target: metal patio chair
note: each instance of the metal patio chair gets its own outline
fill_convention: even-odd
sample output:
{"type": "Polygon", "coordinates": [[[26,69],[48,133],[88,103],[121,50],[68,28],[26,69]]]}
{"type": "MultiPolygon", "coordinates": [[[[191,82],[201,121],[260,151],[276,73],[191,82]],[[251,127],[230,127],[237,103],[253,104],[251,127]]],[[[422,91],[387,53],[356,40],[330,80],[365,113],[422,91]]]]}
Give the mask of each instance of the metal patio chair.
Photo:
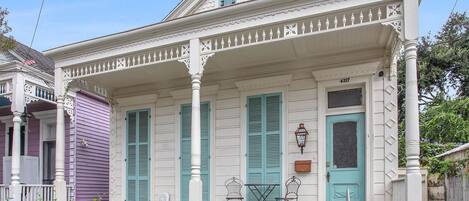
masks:
{"type": "Polygon", "coordinates": [[[298,201],[298,191],[301,185],[301,180],[297,177],[295,176],[291,176],[285,183],[286,192],[284,196],[285,197],[277,198],[276,197],[276,201],[291,201],[293,200],[298,201]]]}
{"type": "Polygon", "coordinates": [[[245,199],[244,198],[242,195],[241,190],[242,192],[243,183],[241,180],[235,177],[232,177],[225,182],[225,186],[227,190],[226,200],[228,201],[233,200],[237,200],[241,201],[245,199]]]}

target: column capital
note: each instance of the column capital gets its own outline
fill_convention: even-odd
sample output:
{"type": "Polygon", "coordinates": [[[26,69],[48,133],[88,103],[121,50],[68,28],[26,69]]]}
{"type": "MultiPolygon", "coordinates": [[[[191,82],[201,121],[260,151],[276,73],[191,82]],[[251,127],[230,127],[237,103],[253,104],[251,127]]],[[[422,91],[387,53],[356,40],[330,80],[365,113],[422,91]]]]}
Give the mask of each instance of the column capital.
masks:
{"type": "Polygon", "coordinates": [[[188,72],[191,76],[199,74],[201,76],[202,76],[204,69],[204,67],[207,63],[209,58],[213,56],[215,54],[213,53],[206,52],[202,53],[201,49],[202,43],[198,38],[190,40],[188,57],[178,60],[179,62],[184,63],[186,67],[188,70],[188,72]]]}

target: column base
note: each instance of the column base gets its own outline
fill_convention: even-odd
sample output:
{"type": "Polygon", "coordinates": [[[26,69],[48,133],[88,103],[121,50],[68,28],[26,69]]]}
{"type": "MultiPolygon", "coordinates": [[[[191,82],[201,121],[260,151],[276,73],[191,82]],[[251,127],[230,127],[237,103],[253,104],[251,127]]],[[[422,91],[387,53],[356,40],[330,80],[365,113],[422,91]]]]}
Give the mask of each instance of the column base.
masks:
{"type": "Polygon", "coordinates": [[[12,201],[21,201],[21,188],[22,188],[20,184],[11,184],[9,187],[9,200],[12,201]]]}
{"type": "Polygon", "coordinates": [[[58,180],[54,181],[54,186],[55,190],[56,198],[57,201],[67,201],[67,193],[66,182],[62,180],[63,181],[56,181],[58,180]]]}
{"type": "Polygon", "coordinates": [[[203,184],[201,180],[199,179],[191,179],[189,183],[189,201],[202,201],[203,197],[202,198],[203,192],[203,184]]]}
{"type": "Polygon", "coordinates": [[[408,173],[406,176],[406,188],[407,196],[406,194],[407,200],[408,201],[422,201],[422,176],[420,172],[416,173],[408,173]]]}

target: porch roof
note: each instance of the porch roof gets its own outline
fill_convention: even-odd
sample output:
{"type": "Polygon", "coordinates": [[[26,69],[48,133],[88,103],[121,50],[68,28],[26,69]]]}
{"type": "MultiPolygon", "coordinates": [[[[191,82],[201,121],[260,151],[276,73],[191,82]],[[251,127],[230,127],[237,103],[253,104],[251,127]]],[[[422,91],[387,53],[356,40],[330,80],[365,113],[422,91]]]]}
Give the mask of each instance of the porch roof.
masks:
{"type": "Polygon", "coordinates": [[[195,38],[201,38],[235,31],[268,24],[276,23],[302,17],[323,15],[357,7],[375,5],[381,3],[389,4],[393,1],[385,0],[345,0],[341,1],[327,0],[317,1],[303,0],[295,0],[267,1],[259,0],[257,1],[249,1],[232,6],[212,10],[149,25],[117,33],[95,38],[50,49],[44,52],[45,55],[52,58],[56,61],[56,67],[61,67],[79,64],[80,63],[94,61],[112,56],[127,54],[133,52],[137,52],[148,48],[161,47],[195,38]]]}
{"type": "MultiPolygon", "coordinates": [[[[208,62],[204,72],[222,77],[238,75],[237,69],[245,67],[295,61],[323,66],[360,60],[374,59],[397,52],[401,28],[402,10],[400,2],[371,0],[317,1],[295,0],[284,1],[250,1],[233,6],[192,15],[136,29],[70,45],[46,51],[46,55],[56,59],[56,67],[63,68],[65,80],[83,79],[89,84],[110,89],[122,88],[158,82],[163,86],[170,81],[184,83],[181,79],[188,76],[187,71],[182,63],[187,63],[189,56],[189,40],[196,38],[200,39],[202,63],[208,62]],[[345,61],[337,57],[347,55],[349,60],[345,61]],[[208,61],[209,56],[217,55],[208,61]]],[[[298,69],[300,64],[295,64],[298,69]]]]}

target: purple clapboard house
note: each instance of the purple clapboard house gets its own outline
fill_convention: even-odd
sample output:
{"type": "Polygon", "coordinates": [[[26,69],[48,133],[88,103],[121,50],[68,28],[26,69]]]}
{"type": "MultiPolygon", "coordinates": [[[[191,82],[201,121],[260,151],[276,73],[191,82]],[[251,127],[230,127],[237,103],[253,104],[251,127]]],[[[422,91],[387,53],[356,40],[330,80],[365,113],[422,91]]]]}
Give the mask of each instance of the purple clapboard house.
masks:
{"type": "Polygon", "coordinates": [[[95,95],[91,95],[84,90],[69,89],[64,102],[66,114],[64,114],[65,136],[56,136],[57,126],[56,98],[54,94],[54,62],[40,53],[18,42],[13,50],[0,52],[0,184],[0,201],[7,200],[35,200],[50,201],[55,199],[56,186],[65,182],[68,200],[108,200],[109,166],[109,124],[110,108],[104,99],[95,95]]]}

